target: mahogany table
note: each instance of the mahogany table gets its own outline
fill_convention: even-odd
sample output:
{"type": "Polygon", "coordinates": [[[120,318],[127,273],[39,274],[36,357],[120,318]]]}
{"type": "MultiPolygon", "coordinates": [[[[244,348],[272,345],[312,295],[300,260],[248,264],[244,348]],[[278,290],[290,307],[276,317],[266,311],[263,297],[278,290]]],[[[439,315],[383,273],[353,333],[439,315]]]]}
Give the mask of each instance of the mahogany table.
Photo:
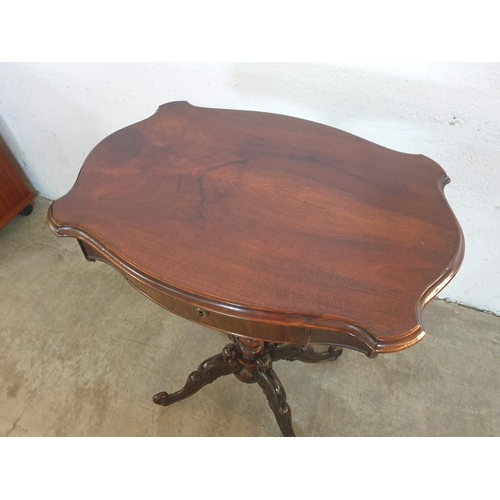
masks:
{"type": "Polygon", "coordinates": [[[163,104],[153,116],[108,136],[89,155],[72,190],[49,207],[48,223],[56,235],[77,238],[86,259],[110,263],[141,293],[175,314],[227,334],[232,341],[220,353],[203,362],[178,392],[155,394],[154,403],[166,406],[186,398],[222,375],[234,374],[241,382],[258,384],[263,390],[284,436],[294,436],[290,411],[282,385],[272,367],[280,359],[319,362],[336,359],[346,347],[370,356],[404,350],[423,339],[422,308],[456,275],[465,253],[462,231],[442,192],[449,179],[441,167],[425,156],[399,153],[328,126],[295,118],[267,113],[195,107],[184,101],[163,104]]]}

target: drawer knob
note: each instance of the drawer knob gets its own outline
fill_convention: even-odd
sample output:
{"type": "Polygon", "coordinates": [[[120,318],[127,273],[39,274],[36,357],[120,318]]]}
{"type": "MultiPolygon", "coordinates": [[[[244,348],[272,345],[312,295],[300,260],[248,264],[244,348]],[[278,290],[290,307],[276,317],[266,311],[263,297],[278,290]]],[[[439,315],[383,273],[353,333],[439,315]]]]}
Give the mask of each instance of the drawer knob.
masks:
{"type": "Polygon", "coordinates": [[[208,316],[209,312],[200,308],[196,308],[196,312],[198,316],[203,317],[204,317],[208,316]]]}

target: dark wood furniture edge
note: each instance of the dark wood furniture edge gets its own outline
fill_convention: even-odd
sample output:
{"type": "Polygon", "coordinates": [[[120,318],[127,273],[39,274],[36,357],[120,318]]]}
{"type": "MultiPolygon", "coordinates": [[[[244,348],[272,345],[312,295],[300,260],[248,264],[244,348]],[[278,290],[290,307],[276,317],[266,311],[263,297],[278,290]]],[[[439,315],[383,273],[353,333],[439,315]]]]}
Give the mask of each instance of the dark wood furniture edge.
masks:
{"type": "Polygon", "coordinates": [[[34,200],[36,196],[31,193],[27,196],[7,213],[5,216],[0,219],[0,229],[2,228],[22,211],[26,206],[31,204],[34,200]]]}
{"type": "Polygon", "coordinates": [[[397,352],[410,347],[421,341],[424,337],[426,333],[423,327],[422,315],[425,308],[431,300],[439,294],[449,283],[458,272],[463,262],[465,251],[465,241],[462,229],[444,193],[444,187],[452,181],[441,167],[432,159],[425,157],[429,161],[436,164],[440,168],[443,173],[437,178],[437,187],[443,199],[447,205],[452,216],[459,236],[459,244],[456,252],[453,258],[440,275],[421,295],[415,306],[415,313],[417,321],[415,328],[400,335],[391,337],[390,339],[379,339],[377,343],[377,352],[382,353],[397,352]]]}
{"type": "MultiPolygon", "coordinates": [[[[218,328],[203,321],[202,317],[194,319],[166,305],[153,297],[151,293],[156,292],[175,302],[194,308],[199,308],[221,316],[260,325],[264,331],[267,324],[289,328],[287,342],[297,344],[325,344],[353,349],[372,357],[382,353],[396,352],[408,348],[422,340],[425,334],[422,324],[422,314],[425,307],[451,280],[459,270],[463,260],[465,248],[463,233],[454,215],[454,219],[460,235],[460,244],[454,257],[438,278],[422,293],[415,306],[416,326],[410,330],[388,338],[377,337],[366,328],[347,319],[333,316],[314,316],[283,311],[256,309],[219,301],[213,298],[200,296],[159,282],[136,268],[129,262],[98,239],[82,228],[59,222],[55,219],[51,205],[48,212],[48,226],[59,237],[74,237],[79,241],[85,256],[89,260],[99,260],[111,265],[121,273],[134,288],[163,307],[185,318],[232,335],[249,337],[248,333],[218,328]],[[90,246],[94,251],[88,252],[82,242],[90,246]]],[[[437,187],[449,207],[443,189],[451,180],[444,174],[438,178],[437,187]]],[[[267,341],[283,342],[282,338],[273,338],[272,333],[256,334],[255,338],[267,341]]]]}
{"type": "Polygon", "coordinates": [[[36,195],[30,182],[16,157],[12,153],[12,152],[4,138],[0,134],[0,165],[5,162],[7,163],[8,171],[3,173],[2,177],[7,175],[8,182],[7,185],[15,181],[14,180],[11,174],[15,174],[15,176],[20,183],[22,183],[22,190],[24,193],[23,199],[17,198],[19,201],[6,213],[0,218],[0,230],[4,227],[24,209],[33,202],[36,197],[36,195]]]}

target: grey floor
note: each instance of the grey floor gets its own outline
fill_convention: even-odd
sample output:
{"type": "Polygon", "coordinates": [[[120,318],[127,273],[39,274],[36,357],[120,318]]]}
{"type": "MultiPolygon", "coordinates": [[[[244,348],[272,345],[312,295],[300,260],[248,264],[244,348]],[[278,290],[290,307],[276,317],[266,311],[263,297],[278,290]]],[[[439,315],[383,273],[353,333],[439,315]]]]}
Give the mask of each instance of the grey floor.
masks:
{"type": "MultiPolygon", "coordinates": [[[[55,237],[44,222],[49,202],[39,198],[32,216],[18,217],[0,232],[0,436],[280,436],[279,429],[259,387],[242,384],[233,377],[223,377],[189,399],[166,409],[153,404],[150,397],[160,390],[176,391],[202,360],[218,352],[228,342],[225,336],[177,317],[137,293],[116,271],[102,263],[86,263],[75,240],[55,237]]],[[[274,366],[286,388],[298,436],[499,436],[500,428],[500,318],[441,301],[433,301],[425,311],[424,320],[428,335],[420,344],[404,352],[380,356],[373,361],[360,354],[347,351],[334,363],[318,365],[281,361],[274,366]]]]}

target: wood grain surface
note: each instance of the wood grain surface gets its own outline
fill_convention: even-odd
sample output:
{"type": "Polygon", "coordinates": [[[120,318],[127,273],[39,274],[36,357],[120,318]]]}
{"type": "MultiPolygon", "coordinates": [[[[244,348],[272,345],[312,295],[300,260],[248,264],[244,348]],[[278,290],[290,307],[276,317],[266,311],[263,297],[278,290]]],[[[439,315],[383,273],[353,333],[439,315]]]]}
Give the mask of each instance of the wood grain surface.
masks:
{"type": "Polygon", "coordinates": [[[0,138],[0,229],[13,219],[22,210],[33,201],[35,197],[26,185],[19,171],[19,166],[2,138],[0,138]]]}
{"type": "Polygon", "coordinates": [[[48,220],[56,235],[77,237],[83,244],[89,258],[101,259],[115,266],[144,294],[177,314],[230,333],[271,341],[345,345],[373,355],[407,348],[423,338],[422,309],[457,273],[464,255],[464,241],[461,229],[442,192],[449,179],[439,165],[425,156],[398,153],[329,126],[269,113],[200,108],[181,101],[161,106],[152,117],[123,129],[104,139],[87,157],[74,187],[50,207],[48,220]]]}

